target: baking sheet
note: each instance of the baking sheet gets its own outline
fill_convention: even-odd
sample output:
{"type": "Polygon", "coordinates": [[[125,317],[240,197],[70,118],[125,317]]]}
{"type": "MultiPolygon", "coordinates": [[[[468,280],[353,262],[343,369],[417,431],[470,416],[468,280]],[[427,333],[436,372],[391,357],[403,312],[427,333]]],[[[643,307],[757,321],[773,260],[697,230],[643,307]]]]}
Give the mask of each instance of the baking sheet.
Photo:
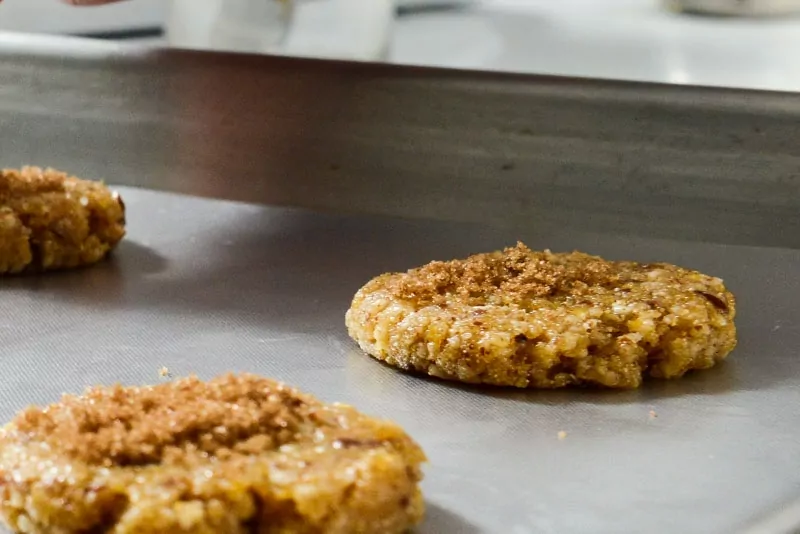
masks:
{"type": "Polygon", "coordinates": [[[328,400],[352,403],[365,412],[397,420],[419,441],[430,456],[424,487],[430,513],[421,533],[670,533],[727,534],[740,531],[800,494],[800,374],[798,314],[800,250],[732,246],[559,231],[503,230],[475,224],[316,214],[122,188],[129,214],[129,235],[112,261],[82,271],[0,280],[0,416],[4,421],[27,404],[54,402],[62,392],[79,392],[89,384],[160,382],[159,370],[166,366],[174,377],[194,373],[205,378],[229,371],[247,371],[281,379],[328,400]],[[512,245],[519,238],[531,246],[565,250],[577,248],[611,258],[674,262],[722,277],[737,296],[740,345],[724,366],[672,382],[654,382],[632,392],[555,391],[543,392],[464,387],[400,373],[363,355],[346,335],[342,319],[353,293],[374,274],[512,245]]]}

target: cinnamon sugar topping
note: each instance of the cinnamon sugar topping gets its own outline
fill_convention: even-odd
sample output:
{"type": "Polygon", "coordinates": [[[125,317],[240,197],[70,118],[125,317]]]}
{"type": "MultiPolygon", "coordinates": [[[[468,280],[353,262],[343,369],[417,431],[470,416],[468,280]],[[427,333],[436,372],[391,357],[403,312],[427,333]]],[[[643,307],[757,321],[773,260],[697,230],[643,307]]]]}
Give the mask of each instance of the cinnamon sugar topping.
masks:
{"type": "Polygon", "coordinates": [[[164,459],[165,451],[172,449],[169,461],[175,461],[177,452],[197,448],[212,456],[222,449],[235,449],[245,446],[249,454],[275,449],[296,439],[302,427],[314,420],[314,410],[295,391],[254,376],[231,376],[206,383],[194,377],[152,387],[126,388],[121,386],[88,389],[84,396],[66,396],[57,404],[44,409],[29,408],[15,420],[18,429],[77,460],[92,464],[127,466],[159,463],[164,459]]]}
{"type": "Polygon", "coordinates": [[[632,275],[629,265],[623,264],[616,265],[579,252],[559,256],[548,251],[537,252],[531,250],[521,242],[514,247],[498,252],[474,255],[462,260],[446,262],[436,261],[415,270],[412,276],[398,278],[395,284],[388,284],[387,289],[397,298],[440,304],[449,299],[456,298],[471,305],[478,306],[498,302],[523,304],[534,298],[575,296],[584,294],[590,286],[615,286],[632,275]]]}

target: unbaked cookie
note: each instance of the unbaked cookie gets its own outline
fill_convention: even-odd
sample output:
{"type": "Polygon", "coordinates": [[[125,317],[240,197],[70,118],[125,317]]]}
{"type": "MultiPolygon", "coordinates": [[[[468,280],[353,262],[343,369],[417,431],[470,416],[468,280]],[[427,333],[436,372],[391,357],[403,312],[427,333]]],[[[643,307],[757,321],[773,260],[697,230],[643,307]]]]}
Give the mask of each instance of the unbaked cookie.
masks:
{"type": "Polygon", "coordinates": [[[0,274],[12,274],[31,271],[41,271],[74,268],[99,262],[112,250],[125,234],[125,209],[121,198],[101,183],[79,179],[56,170],[25,167],[20,170],[0,170],[0,274]]]}
{"type": "Polygon", "coordinates": [[[555,388],[573,385],[595,385],[616,388],[636,388],[644,377],[674,378],[696,369],[708,369],[728,355],[736,346],[735,299],[720,279],[664,263],[645,264],[609,261],[579,252],[559,253],[533,251],[520,243],[514,248],[447,262],[434,262],[409,272],[384,274],[370,281],[356,293],[345,320],[350,335],[369,355],[397,367],[456,381],[528,388],[555,388]]]}
{"type": "Polygon", "coordinates": [[[327,404],[280,383],[250,375],[228,375],[205,382],[193,377],[150,387],[97,387],[44,408],[28,408],[0,431],[0,511],[5,522],[19,533],[199,534],[388,534],[404,532],[421,520],[424,506],[419,487],[424,452],[402,429],[392,423],[368,417],[345,405],[327,404]]]}

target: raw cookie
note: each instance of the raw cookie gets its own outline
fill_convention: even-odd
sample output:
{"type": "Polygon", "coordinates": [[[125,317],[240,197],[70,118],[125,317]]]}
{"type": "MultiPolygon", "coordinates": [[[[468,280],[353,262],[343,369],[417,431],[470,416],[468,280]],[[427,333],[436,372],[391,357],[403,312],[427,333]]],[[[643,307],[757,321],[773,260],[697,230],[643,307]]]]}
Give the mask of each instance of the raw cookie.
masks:
{"type": "Polygon", "coordinates": [[[13,274],[22,272],[67,269],[93,264],[104,258],[125,235],[125,209],[121,198],[101,183],[79,179],[56,170],[24,167],[20,170],[0,170],[0,274],[13,274]]]}
{"type": "Polygon", "coordinates": [[[60,402],[44,408],[28,408],[0,431],[0,510],[3,520],[19,533],[198,534],[388,534],[404,532],[422,519],[424,505],[418,485],[425,453],[402,429],[392,423],[368,417],[345,405],[327,404],[285,385],[252,375],[227,375],[205,382],[192,377],[150,387],[101,387],[90,389],[82,396],[64,396],[60,402]]]}
{"type": "Polygon", "coordinates": [[[573,385],[595,385],[616,388],[638,388],[644,377],[677,378],[692,370],[710,368],[729,354],[736,346],[735,299],[719,279],[672,265],[608,261],[579,252],[566,253],[536,252],[519,243],[516,247],[459,260],[432,263],[405,273],[384,274],[370,281],[357,292],[345,317],[349,334],[366,353],[393,366],[462,382],[534,388],[555,388],[573,385]]]}

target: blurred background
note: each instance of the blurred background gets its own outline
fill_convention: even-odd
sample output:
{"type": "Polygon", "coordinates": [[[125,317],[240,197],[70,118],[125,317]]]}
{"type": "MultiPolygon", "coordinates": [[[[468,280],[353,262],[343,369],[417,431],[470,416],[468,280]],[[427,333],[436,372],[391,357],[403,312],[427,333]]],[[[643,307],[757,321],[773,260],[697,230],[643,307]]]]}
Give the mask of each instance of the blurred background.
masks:
{"type": "Polygon", "coordinates": [[[274,0],[129,0],[104,7],[82,8],[67,7],[54,0],[5,0],[0,7],[0,29],[7,32],[48,33],[135,42],[146,45],[212,49],[464,68],[778,90],[800,91],[800,0],[318,0],[296,0],[293,4],[274,0]]]}

